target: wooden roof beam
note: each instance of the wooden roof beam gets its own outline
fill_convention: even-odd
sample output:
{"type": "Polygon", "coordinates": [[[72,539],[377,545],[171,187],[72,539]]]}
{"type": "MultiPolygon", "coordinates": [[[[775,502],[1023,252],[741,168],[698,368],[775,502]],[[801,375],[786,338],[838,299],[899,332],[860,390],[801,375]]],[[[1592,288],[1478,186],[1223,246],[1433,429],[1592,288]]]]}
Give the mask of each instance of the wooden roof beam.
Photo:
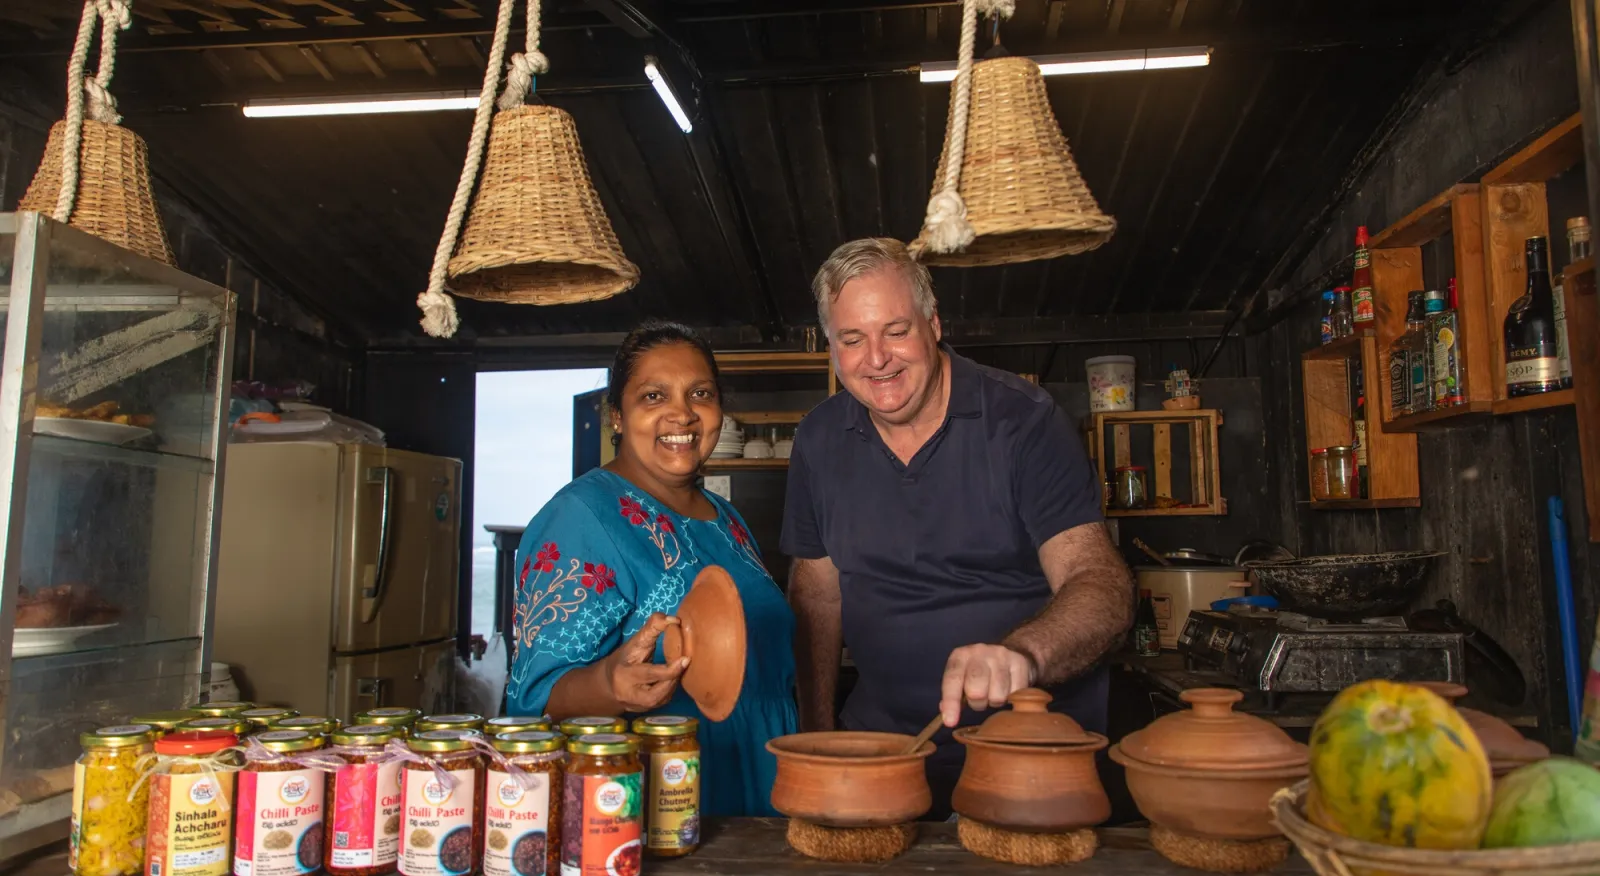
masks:
{"type": "Polygon", "coordinates": [[[363,43],[353,43],[350,48],[354,53],[377,79],[387,79],[387,72],[375,55],[363,43]]]}

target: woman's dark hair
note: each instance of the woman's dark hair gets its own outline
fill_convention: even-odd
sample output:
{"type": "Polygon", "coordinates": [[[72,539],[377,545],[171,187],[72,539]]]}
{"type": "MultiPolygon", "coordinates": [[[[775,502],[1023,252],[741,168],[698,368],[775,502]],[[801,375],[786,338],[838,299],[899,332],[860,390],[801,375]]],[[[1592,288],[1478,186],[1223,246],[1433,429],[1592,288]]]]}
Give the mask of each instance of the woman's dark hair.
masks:
{"type": "MultiPolygon", "coordinates": [[[[723,393],[720,374],[712,348],[694,329],[675,322],[661,321],[649,321],[632,330],[618,348],[611,371],[607,392],[607,401],[612,411],[620,413],[623,390],[633,375],[634,368],[640,356],[651,349],[670,344],[687,344],[699,351],[706,360],[719,396],[723,393]]],[[[620,436],[613,435],[613,443],[620,443],[620,436]]]]}

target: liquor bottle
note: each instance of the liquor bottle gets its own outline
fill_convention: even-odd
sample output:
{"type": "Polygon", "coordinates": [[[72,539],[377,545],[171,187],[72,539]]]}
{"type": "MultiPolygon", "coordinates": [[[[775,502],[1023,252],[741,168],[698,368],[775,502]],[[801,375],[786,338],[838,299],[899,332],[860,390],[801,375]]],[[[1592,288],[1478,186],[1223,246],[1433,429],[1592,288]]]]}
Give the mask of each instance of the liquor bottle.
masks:
{"type": "Polygon", "coordinates": [[[1351,409],[1352,413],[1353,443],[1357,465],[1357,478],[1351,489],[1351,498],[1366,498],[1368,476],[1367,409],[1364,369],[1361,357],[1356,355],[1350,362],[1352,393],[1351,409]]]}
{"type": "Polygon", "coordinates": [[[1347,337],[1354,333],[1350,295],[1351,291],[1349,286],[1337,286],[1334,291],[1334,304],[1332,316],[1332,334],[1335,339],[1347,337]]]}
{"type": "Polygon", "coordinates": [[[1512,304],[1504,321],[1504,331],[1507,395],[1513,398],[1558,390],[1561,386],[1553,298],[1550,281],[1547,241],[1543,236],[1529,238],[1525,244],[1527,283],[1525,294],[1512,304]]]}
{"type": "MultiPolygon", "coordinates": [[[[1411,385],[1412,407],[1414,413],[1430,411],[1434,408],[1433,399],[1433,383],[1434,363],[1433,347],[1428,326],[1429,315],[1443,310],[1444,294],[1437,290],[1427,290],[1423,295],[1423,310],[1414,329],[1407,332],[1407,336],[1410,353],[1408,359],[1411,370],[1411,385]]],[[[1408,330],[1412,324],[1408,322],[1408,330]]]]}
{"type": "Polygon", "coordinates": [[[1389,397],[1391,418],[1404,416],[1413,412],[1412,380],[1410,358],[1412,354],[1413,338],[1422,324],[1423,312],[1423,293],[1419,290],[1408,292],[1407,330],[1392,343],[1389,352],[1389,397]]]}
{"type": "Polygon", "coordinates": [[[1364,225],[1357,228],[1356,247],[1353,258],[1353,268],[1352,285],[1354,289],[1354,322],[1358,325],[1372,322],[1375,318],[1370,262],[1368,229],[1364,225]]]}
{"type": "Polygon", "coordinates": [[[1134,643],[1136,653],[1140,656],[1152,657],[1160,655],[1159,627],[1154,609],[1151,589],[1141,587],[1134,628],[1134,643]]]}
{"type": "Polygon", "coordinates": [[[1460,365],[1459,324],[1456,278],[1450,278],[1443,309],[1428,316],[1428,332],[1432,346],[1434,364],[1433,373],[1433,398],[1435,409],[1460,404],[1466,400],[1460,365]]]}

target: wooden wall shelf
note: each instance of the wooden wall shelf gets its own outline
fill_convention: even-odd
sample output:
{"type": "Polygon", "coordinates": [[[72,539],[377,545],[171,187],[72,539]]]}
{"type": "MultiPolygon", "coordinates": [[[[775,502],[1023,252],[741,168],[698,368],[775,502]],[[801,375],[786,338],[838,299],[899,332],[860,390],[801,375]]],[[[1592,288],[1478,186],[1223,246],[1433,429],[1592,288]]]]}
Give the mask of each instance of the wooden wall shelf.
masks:
{"type": "Polygon", "coordinates": [[[838,390],[837,376],[832,366],[831,353],[825,352],[738,350],[732,351],[716,351],[714,355],[720,372],[725,375],[742,374],[825,374],[827,378],[827,391],[830,396],[838,390]]]}
{"type": "Polygon", "coordinates": [[[1421,507],[1420,497],[1417,498],[1391,499],[1328,500],[1310,502],[1310,506],[1313,510],[1324,511],[1368,510],[1421,507]]]}
{"type": "Polygon", "coordinates": [[[1416,432],[1431,431],[1481,423],[1493,410],[1493,403],[1485,400],[1469,402],[1422,413],[1407,415],[1390,420],[1384,425],[1389,432],[1416,432]]]}
{"type": "Polygon", "coordinates": [[[743,458],[728,458],[724,459],[709,459],[702,465],[702,473],[722,473],[748,471],[777,470],[786,470],[789,465],[789,459],[785,458],[751,459],[743,458]]]}
{"type": "Polygon", "coordinates": [[[1302,356],[1302,386],[1306,419],[1306,443],[1303,450],[1308,460],[1312,449],[1352,444],[1354,437],[1350,374],[1352,363],[1361,362],[1368,396],[1367,444],[1367,497],[1359,500],[1341,500],[1331,503],[1314,502],[1312,507],[1404,507],[1393,502],[1417,504],[1420,500],[1416,435],[1393,431],[1382,420],[1377,402],[1371,399],[1373,389],[1381,385],[1374,379],[1379,367],[1378,338],[1366,333],[1305,352],[1302,356]],[[1342,349],[1346,356],[1330,356],[1330,347],[1334,353],[1342,349]]]}
{"type": "Polygon", "coordinates": [[[1313,360],[1345,360],[1359,354],[1362,338],[1376,336],[1370,331],[1364,331],[1323,344],[1304,353],[1303,358],[1313,360]]]}
{"type": "Polygon", "coordinates": [[[1184,507],[1125,510],[1112,508],[1103,497],[1103,512],[1110,517],[1201,516],[1227,514],[1226,501],[1221,497],[1218,431],[1223,421],[1221,411],[1197,409],[1186,411],[1140,411],[1092,414],[1088,445],[1090,454],[1096,461],[1101,482],[1116,487],[1114,474],[1108,477],[1108,462],[1116,468],[1132,464],[1132,428],[1150,428],[1153,463],[1146,487],[1151,501],[1158,497],[1175,498],[1172,441],[1173,431],[1188,434],[1187,499],[1184,507]],[[1109,442],[1106,437],[1108,430],[1112,433],[1109,442]]]}
{"type": "Polygon", "coordinates": [[[1576,413],[1588,524],[1588,541],[1600,541],[1600,300],[1597,300],[1595,262],[1592,258],[1574,262],[1565,272],[1568,332],[1574,379],[1573,397],[1576,413]]]}
{"type": "Polygon", "coordinates": [[[1534,395],[1496,400],[1493,404],[1493,414],[1498,415],[1507,415],[1551,408],[1569,406],[1575,404],[1575,390],[1568,389],[1534,395]]]}

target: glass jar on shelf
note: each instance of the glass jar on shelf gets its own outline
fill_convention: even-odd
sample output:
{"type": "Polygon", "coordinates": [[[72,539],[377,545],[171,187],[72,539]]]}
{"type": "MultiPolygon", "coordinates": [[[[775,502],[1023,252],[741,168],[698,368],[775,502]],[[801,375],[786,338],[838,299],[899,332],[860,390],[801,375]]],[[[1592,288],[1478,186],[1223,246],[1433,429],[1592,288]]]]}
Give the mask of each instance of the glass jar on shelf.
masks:
{"type": "Polygon", "coordinates": [[[1117,467],[1114,499],[1116,508],[1123,510],[1137,510],[1146,507],[1147,497],[1144,467],[1131,465],[1117,467]]]}
{"type": "Polygon", "coordinates": [[[1357,481],[1358,477],[1355,447],[1346,445],[1327,448],[1328,484],[1328,499],[1337,500],[1348,500],[1356,497],[1358,486],[1357,481]]]}
{"type": "Polygon", "coordinates": [[[1312,500],[1317,501],[1325,500],[1330,498],[1329,448],[1317,448],[1310,451],[1310,469],[1312,500]]]}

